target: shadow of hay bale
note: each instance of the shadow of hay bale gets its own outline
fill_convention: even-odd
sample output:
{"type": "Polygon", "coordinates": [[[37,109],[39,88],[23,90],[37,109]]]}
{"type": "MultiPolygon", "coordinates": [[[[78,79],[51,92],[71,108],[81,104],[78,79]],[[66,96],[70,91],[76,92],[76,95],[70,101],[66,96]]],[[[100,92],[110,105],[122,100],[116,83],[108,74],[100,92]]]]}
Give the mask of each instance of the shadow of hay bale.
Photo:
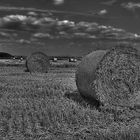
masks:
{"type": "Polygon", "coordinates": [[[89,98],[82,97],[78,91],[77,90],[73,92],[66,92],[64,95],[64,97],[74,101],[75,102],[79,104],[84,107],[90,106],[88,107],[92,108],[95,108],[99,110],[100,110],[100,106],[101,106],[100,102],[96,100],[93,101],[93,99],[89,98]]]}
{"type": "Polygon", "coordinates": [[[31,72],[27,69],[25,69],[24,72],[31,72]]]}

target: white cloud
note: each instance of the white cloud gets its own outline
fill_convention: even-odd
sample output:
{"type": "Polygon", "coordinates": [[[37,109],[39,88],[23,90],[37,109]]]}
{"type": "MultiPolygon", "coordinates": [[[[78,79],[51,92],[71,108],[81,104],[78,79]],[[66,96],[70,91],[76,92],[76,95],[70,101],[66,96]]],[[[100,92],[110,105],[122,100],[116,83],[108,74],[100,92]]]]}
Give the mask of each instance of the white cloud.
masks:
{"type": "Polygon", "coordinates": [[[100,11],[99,10],[98,15],[103,15],[107,14],[107,10],[105,9],[104,9],[100,11]]]}
{"type": "Polygon", "coordinates": [[[54,4],[56,5],[60,5],[64,3],[64,0],[54,0],[54,4]]]}
{"type": "Polygon", "coordinates": [[[27,16],[21,15],[10,15],[3,18],[5,21],[10,21],[14,20],[23,21],[27,19],[27,16]]]}
{"type": "MultiPolygon", "coordinates": [[[[53,18],[47,17],[36,17],[20,15],[10,15],[2,18],[0,18],[0,28],[3,29],[10,29],[26,31],[34,31],[34,33],[31,38],[34,39],[51,38],[49,39],[58,38],[98,38],[103,37],[101,38],[127,39],[140,38],[139,35],[135,34],[131,34],[122,29],[115,28],[111,26],[100,25],[94,22],[85,22],[83,21],[76,23],[72,21],[66,20],[57,20],[53,18]]],[[[98,12],[100,12],[100,15],[103,15],[107,13],[107,12],[105,9],[98,12]]],[[[21,38],[20,43],[30,43],[26,41],[22,39],[21,38]]],[[[4,33],[0,33],[1,36],[7,36],[7,38],[9,34],[5,34],[5,31],[4,33]]]]}
{"type": "Polygon", "coordinates": [[[129,10],[135,11],[135,9],[140,8],[140,3],[129,2],[127,3],[122,3],[121,6],[129,10]]]}
{"type": "Polygon", "coordinates": [[[33,36],[33,37],[38,38],[51,38],[52,36],[48,33],[35,33],[33,36]]]}

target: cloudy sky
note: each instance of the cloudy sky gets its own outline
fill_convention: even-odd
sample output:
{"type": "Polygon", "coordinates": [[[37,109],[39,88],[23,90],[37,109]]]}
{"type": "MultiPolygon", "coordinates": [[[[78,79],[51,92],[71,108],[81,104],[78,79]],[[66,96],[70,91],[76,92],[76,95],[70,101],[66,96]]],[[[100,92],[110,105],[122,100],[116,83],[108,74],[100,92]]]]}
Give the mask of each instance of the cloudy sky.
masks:
{"type": "MultiPolygon", "coordinates": [[[[68,46],[63,49],[63,54],[69,55],[69,50],[73,50],[70,52],[72,53],[76,50],[82,53],[85,52],[85,48],[76,48],[79,44],[74,45],[75,43],[75,39],[79,39],[83,40],[90,39],[92,44],[96,39],[101,40],[105,39],[116,40],[120,40],[133,39],[140,40],[140,1],[136,0],[73,0],[13,0],[0,0],[0,34],[1,40],[8,39],[20,44],[27,44],[28,46],[38,43],[40,50],[43,45],[42,50],[48,51],[51,55],[55,54],[56,50],[63,44],[61,39],[65,39],[66,43],[68,46]],[[48,45],[45,50],[46,43],[46,41],[48,45]],[[68,44],[66,40],[70,40],[68,44]],[[61,42],[59,46],[57,42],[61,42]]],[[[26,45],[26,49],[21,47],[20,48],[12,48],[6,47],[0,47],[0,51],[7,51],[13,53],[17,50],[17,53],[21,54],[27,52],[27,47],[26,45]]],[[[29,48],[29,53],[31,53],[34,48],[29,48]]],[[[90,45],[87,52],[92,50],[90,45]]]]}
{"type": "Polygon", "coordinates": [[[84,15],[89,14],[92,16],[85,16],[83,19],[93,21],[97,19],[94,16],[94,15],[104,19],[104,22],[102,19],[102,24],[105,24],[112,25],[119,28],[123,28],[129,31],[134,32],[140,33],[140,27],[139,29],[140,19],[140,1],[138,0],[0,0],[0,4],[2,8],[2,6],[9,7],[24,7],[48,10],[52,10],[68,12],[79,13],[83,14],[84,15]]]}

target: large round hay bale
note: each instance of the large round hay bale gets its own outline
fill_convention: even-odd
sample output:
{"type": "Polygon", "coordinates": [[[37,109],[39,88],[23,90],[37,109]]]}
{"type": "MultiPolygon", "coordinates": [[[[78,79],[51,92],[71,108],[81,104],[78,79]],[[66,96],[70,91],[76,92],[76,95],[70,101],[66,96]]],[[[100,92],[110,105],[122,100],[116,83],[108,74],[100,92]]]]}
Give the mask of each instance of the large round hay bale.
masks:
{"type": "Polygon", "coordinates": [[[88,98],[97,99],[96,93],[95,92],[93,88],[92,90],[92,85],[91,85],[95,79],[96,75],[95,72],[98,64],[101,60],[105,54],[107,52],[104,50],[99,50],[95,51],[82,58],[82,59],[79,65],[78,66],[76,73],[76,84],[79,91],[82,96],[88,98]]]}
{"type": "Polygon", "coordinates": [[[84,58],[80,65],[76,74],[76,80],[77,86],[80,92],[83,96],[88,96],[97,100],[98,100],[105,105],[126,106],[130,106],[133,100],[138,96],[140,88],[140,56],[138,51],[134,48],[130,46],[125,46],[119,45],[121,46],[117,46],[110,50],[105,53],[101,53],[101,55],[97,55],[98,57],[99,58],[95,59],[96,52],[94,52],[84,58]]]}
{"type": "Polygon", "coordinates": [[[26,63],[27,70],[32,73],[47,73],[49,69],[50,65],[49,57],[43,53],[41,52],[37,52],[33,53],[27,58],[26,63]]]}

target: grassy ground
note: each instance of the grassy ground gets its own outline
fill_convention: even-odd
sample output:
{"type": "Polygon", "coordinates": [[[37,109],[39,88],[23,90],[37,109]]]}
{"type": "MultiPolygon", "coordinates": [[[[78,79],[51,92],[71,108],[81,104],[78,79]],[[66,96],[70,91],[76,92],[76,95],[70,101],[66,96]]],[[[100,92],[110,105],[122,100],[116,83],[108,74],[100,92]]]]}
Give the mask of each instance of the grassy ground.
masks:
{"type": "Polygon", "coordinates": [[[50,69],[49,73],[45,74],[31,74],[25,71],[26,68],[22,66],[0,66],[0,139],[5,140],[140,140],[140,110],[116,109],[105,109],[97,110],[93,105],[86,101],[82,99],[77,90],[75,82],[75,72],[76,68],[72,66],[67,68],[54,67],[50,69]]]}

